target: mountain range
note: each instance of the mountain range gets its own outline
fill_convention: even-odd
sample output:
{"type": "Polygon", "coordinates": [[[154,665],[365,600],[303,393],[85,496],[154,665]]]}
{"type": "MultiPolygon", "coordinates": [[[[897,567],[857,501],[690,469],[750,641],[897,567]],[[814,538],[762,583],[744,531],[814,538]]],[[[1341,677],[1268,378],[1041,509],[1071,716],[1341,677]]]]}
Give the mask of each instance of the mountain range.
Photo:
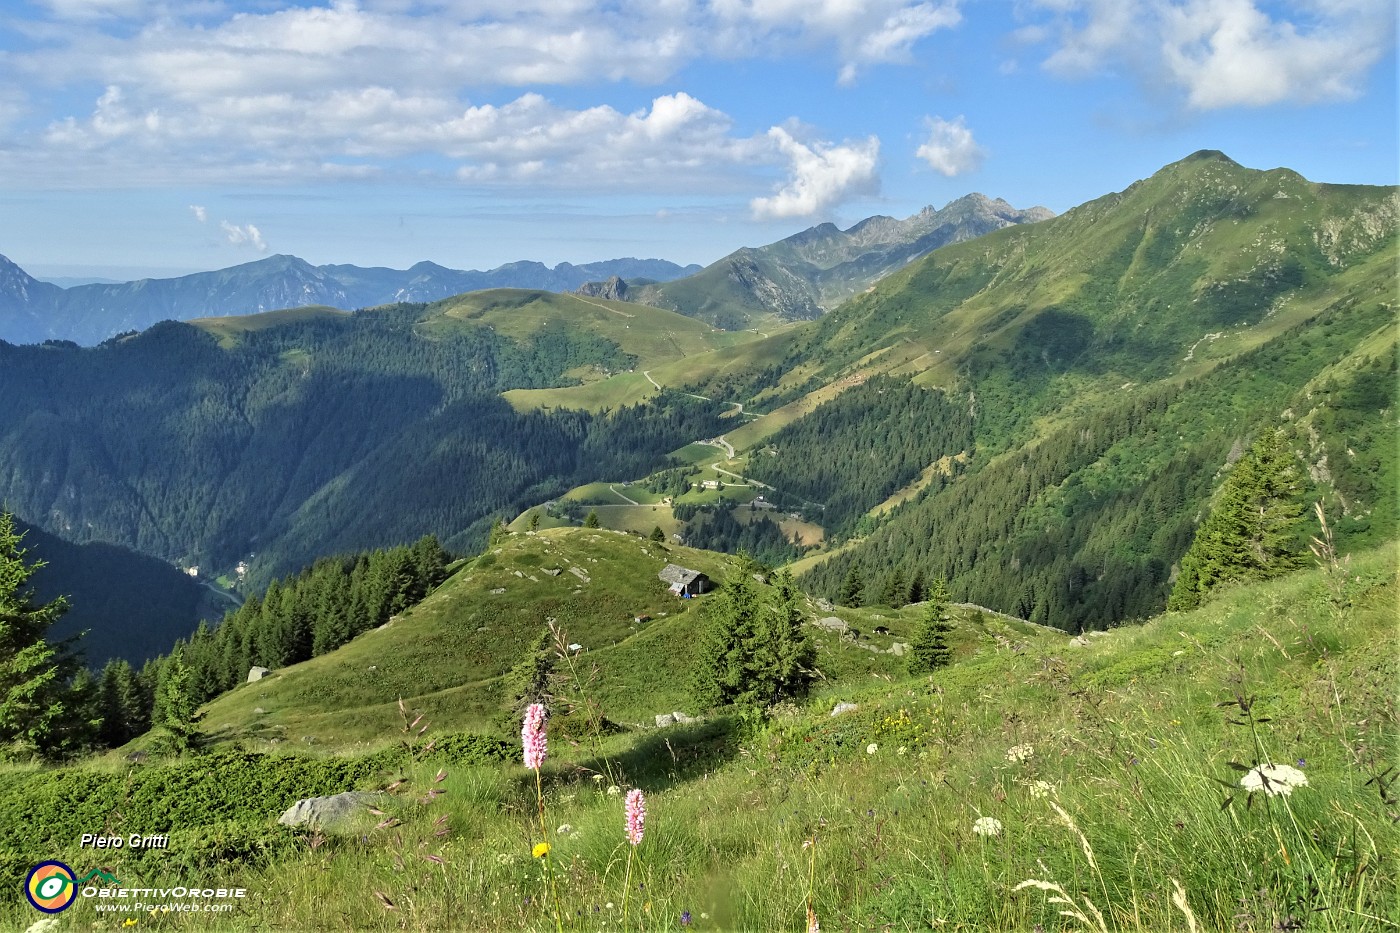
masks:
{"type": "MultiPolygon", "coordinates": [[[[1009,226],[914,259],[812,321],[735,310],[741,330],[612,296],[504,288],[349,312],[319,306],[161,324],[87,348],[60,341],[0,348],[0,505],[84,548],[29,532],[36,554],[78,567],[73,600],[101,602],[105,581],[176,590],[165,563],[242,572],[246,602],[138,669],[119,661],[65,686],[34,639],[36,613],[10,598],[9,703],[0,803],[0,928],[33,926],[36,863],[57,858],[86,870],[92,826],[159,837],[161,849],[112,848],[101,871],[156,891],[202,875],[250,893],[232,922],[274,928],[532,929],[579,923],[710,929],[880,928],[1380,931],[1395,915],[1395,610],[1397,597],[1400,190],[1323,184],[1201,151],[1055,218],[1009,226]],[[692,599],[667,589],[678,574],[716,584],[692,599]],[[353,811],[290,826],[332,799],[353,811]],[[30,749],[75,761],[29,766],[30,749]]],[[[139,599],[101,633],[121,650],[154,630],[139,599]]]]}
{"type": "Polygon", "coordinates": [[[879,215],[867,218],[843,231],[830,222],[815,226],[767,246],[739,249],[696,273],[667,282],[639,282],[616,278],[582,286],[583,294],[649,304],[705,320],[724,329],[739,330],[770,321],[811,320],[872,285],[882,277],[943,246],[976,238],[1011,225],[1037,222],[1055,216],[1043,206],[1023,210],[974,192],[937,209],[930,206],[903,220],[879,215]]]}
{"type": "Polygon", "coordinates": [[[627,258],[577,265],[562,263],[552,268],[533,261],[513,262],[488,271],[460,271],[423,261],[406,270],[348,265],[314,266],[294,256],[278,255],[221,270],[165,279],[146,279],[118,284],[86,284],[65,289],[36,279],[0,255],[0,339],[19,344],[63,339],[90,346],[120,333],[144,329],[159,321],[246,314],[304,306],[324,306],[348,310],[404,301],[432,301],[460,293],[489,288],[512,287],[567,291],[600,276],[622,275],[663,281],[699,270],[699,265],[683,267],[664,260],[627,258]]]}
{"type": "MultiPolygon", "coordinates": [[[[823,316],[770,334],[715,330],[702,320],[642,304],[532,290],[490,290],[430,303],[398,303],[355,315],[315,308],[154,327],[95,348],[0,345],[0,499],[30,522],[74,540],[115,542],[170,561],[224,570],[247,559],[251,586],[330,554],[410,542],[429,531],[459,550],[478,546],[495,518],[567,523],[594,509],[604,526],[679,535],[690,545],[758,549],[789,561],[814,595],[894,603],[943,576],[956,598],[1074,632],[1160,611],[1179,562],[1229,465],[1264,431],[1283,431],[1298,467],[1299,495],[1323,503],[1341,543],[1360,546],[1393,537],[1397,519],[1395,268],[1399,213],[1395,188],[1316,184],[1287,169],[1248,170],[1217,152],[1201,152],[1057,217],[1003,228],[916,259],[823,316]]],[[[847,257],[830,231],[789,244],[790,255],[847,257]]]]}
{"type": "Polygon", "coordinates": [[[904,220],[881,216],[869,217],[843,232],[828,222],[764,247],[744,248],[707,267],[680,266],[665,260],[620,259],[577,265],[563,262],[552,269],[535,261],[514,262],[489,271],[460,271],[423,261],[406,270],[340,264],[314,266],[294,256],[280,255],[216,271],[114,284],[93,283],[64,288],[36,279],[0,255],[0,339],[19,344],[65,339],[85,346],[165,320],[188,320],[314,306],[351,310],[398,302],[431,302],[462,293],[497,288],[522,288],[565,292],[578,289],[582,295],[643,303],[695,317],[725,329],[740,330],[762,321],[811,319],[894,270],[940,246],[979,236],[1008,224],[1031,222],[1053,216],[1044,207],[1023,211],[974,193],[935,211],[931,206],[904,220]]]}

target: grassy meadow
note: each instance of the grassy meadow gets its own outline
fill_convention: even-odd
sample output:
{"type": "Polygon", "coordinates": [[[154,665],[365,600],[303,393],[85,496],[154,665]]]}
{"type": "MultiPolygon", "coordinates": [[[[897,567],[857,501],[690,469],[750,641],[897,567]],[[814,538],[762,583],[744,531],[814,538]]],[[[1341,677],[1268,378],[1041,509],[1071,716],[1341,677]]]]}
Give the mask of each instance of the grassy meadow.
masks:
{"type": "MultiPolygon", "coordinates": [[[[59,807],[64,788],[90,791],[83,810],[117,825],[154,829],[160,802],[146,786],[163,780],[169,809],[190,814],[200,793],[246,803],[199,826],[174,825],[169,854],[111,853],[107,867],[128,885],[159,886],[185,878],[247,888],[250,897],[227,916],[137,915],[136,929],[341,930],[805,930],[813,920],[824,930],[1390,930],[1400,923],[1397,892],[1396,551],[1392,545],[1349,562],[1227,591],[1206,607],[1079,639],[965,606],[955,611],[955,663],[927,677],[909,677],[885,648],[911,633],[920,608],[837,610],[868,637],[856,640],[813,627],[821,676],[809,699],[760,718],[721,715],[667,728],[589,729],[589,717],[567,710],[589,696],[616,722],[681,705],[693,642],[683,626],[656,624],[569,657],[549,728],[549,753],[538,775],[522,766],[513,722],[500,761],[429,713],[425,737],[405,741],[404,724],[429,702],[361,697],[339,756],[314,747],[258,756],[250,738],[186,760],[133,766],[117,759],[50,773],[21,767],[0,773],[0,817],[37,817],[0,848],[0,866],[57,856],[85,872],[94,855],[74,850],[73,799],[59,807]],[[343,834],[284,830],[272,818],[296,796],[347,788],[391,788],[375,815],[343,834]],[[646,794],[645,836],[635,849],[624,840],[623,794],[634,787],[646,794]],[[129,797],[92,803],[92,792],[122,785],[129,797]],[[257,781],[277,791],[264,801],[239,789],[257,781]],[[837,702],[856,703],[856,710],[832,717],[837,702]],[[445,750],[424,749],[439,734],[445,750]]],[[[470,589],[462,572],[400,624],[454,626],[450,599],[480,600],[493,568],[476,565],[470,589]]],[[[118,928],[122,921],[80,902],[47,930],[118,928]]],[[[15,892],[0,901],[0,928],[25,929],[39,917],[15,892]]],[[[646,547],[620,534],[561,532],[590,546],[646,547]]],[[[513,535],[495,560],[505,566],[547,536],[513,535]]],[[[385,633],[373,633],[304,667],[335,665],[385,633]]],[[[216,724],[255,684],[214,703],[205,720],[216,724]]]]}

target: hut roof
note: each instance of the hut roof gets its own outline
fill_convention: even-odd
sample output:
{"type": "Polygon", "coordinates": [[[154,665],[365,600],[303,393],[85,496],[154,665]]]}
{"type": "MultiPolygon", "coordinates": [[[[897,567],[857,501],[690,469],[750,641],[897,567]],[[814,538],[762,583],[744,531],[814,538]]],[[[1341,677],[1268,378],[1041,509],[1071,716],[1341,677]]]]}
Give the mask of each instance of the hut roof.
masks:
{"type": "Polygon", "coordinates": [[[685,586],[702,576],[701,572],[673,564],[667,564],[658,575],[661,580],[673,586],[685,586]]]}

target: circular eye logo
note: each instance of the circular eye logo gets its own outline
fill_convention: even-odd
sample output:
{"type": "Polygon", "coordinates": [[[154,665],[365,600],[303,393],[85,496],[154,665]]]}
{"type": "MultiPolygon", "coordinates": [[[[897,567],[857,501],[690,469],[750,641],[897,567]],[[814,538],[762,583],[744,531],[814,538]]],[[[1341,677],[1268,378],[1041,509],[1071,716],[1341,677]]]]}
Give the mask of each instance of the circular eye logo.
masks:
{"type": "Polygon", "coordinates": [[[25,884],[25,894],[31,905],[40,911],[47,913],[58,913],[69,907],[77,896],[76,880],[73,872],[66,864],[56,861],[48,861],[39,864],[30,871],[25,884]]]}

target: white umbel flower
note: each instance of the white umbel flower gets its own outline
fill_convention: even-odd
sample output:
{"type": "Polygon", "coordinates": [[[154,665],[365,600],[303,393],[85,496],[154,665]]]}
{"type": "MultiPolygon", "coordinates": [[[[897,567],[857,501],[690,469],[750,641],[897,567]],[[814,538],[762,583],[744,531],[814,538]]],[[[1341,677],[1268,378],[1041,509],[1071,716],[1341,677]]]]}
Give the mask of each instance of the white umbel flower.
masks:
{"type": "Polygon", "coordinates": [[[1268,763],[1259,765],[1244,774],[1239,783],[1244,790],[1251,793],[1262,790],[1267,796],[1290,795],[1294,788],[1308,785],[1307,777],[1302,771],[1291,766],[1268,763]]]}
{"type": "Polygon", "coordinates": [[[975,834],[987,837],[991,837],[1000,835],[1004,826],[1001,821],[993,817],[981,817],[974,822],[972,830],[975,834]]]}

